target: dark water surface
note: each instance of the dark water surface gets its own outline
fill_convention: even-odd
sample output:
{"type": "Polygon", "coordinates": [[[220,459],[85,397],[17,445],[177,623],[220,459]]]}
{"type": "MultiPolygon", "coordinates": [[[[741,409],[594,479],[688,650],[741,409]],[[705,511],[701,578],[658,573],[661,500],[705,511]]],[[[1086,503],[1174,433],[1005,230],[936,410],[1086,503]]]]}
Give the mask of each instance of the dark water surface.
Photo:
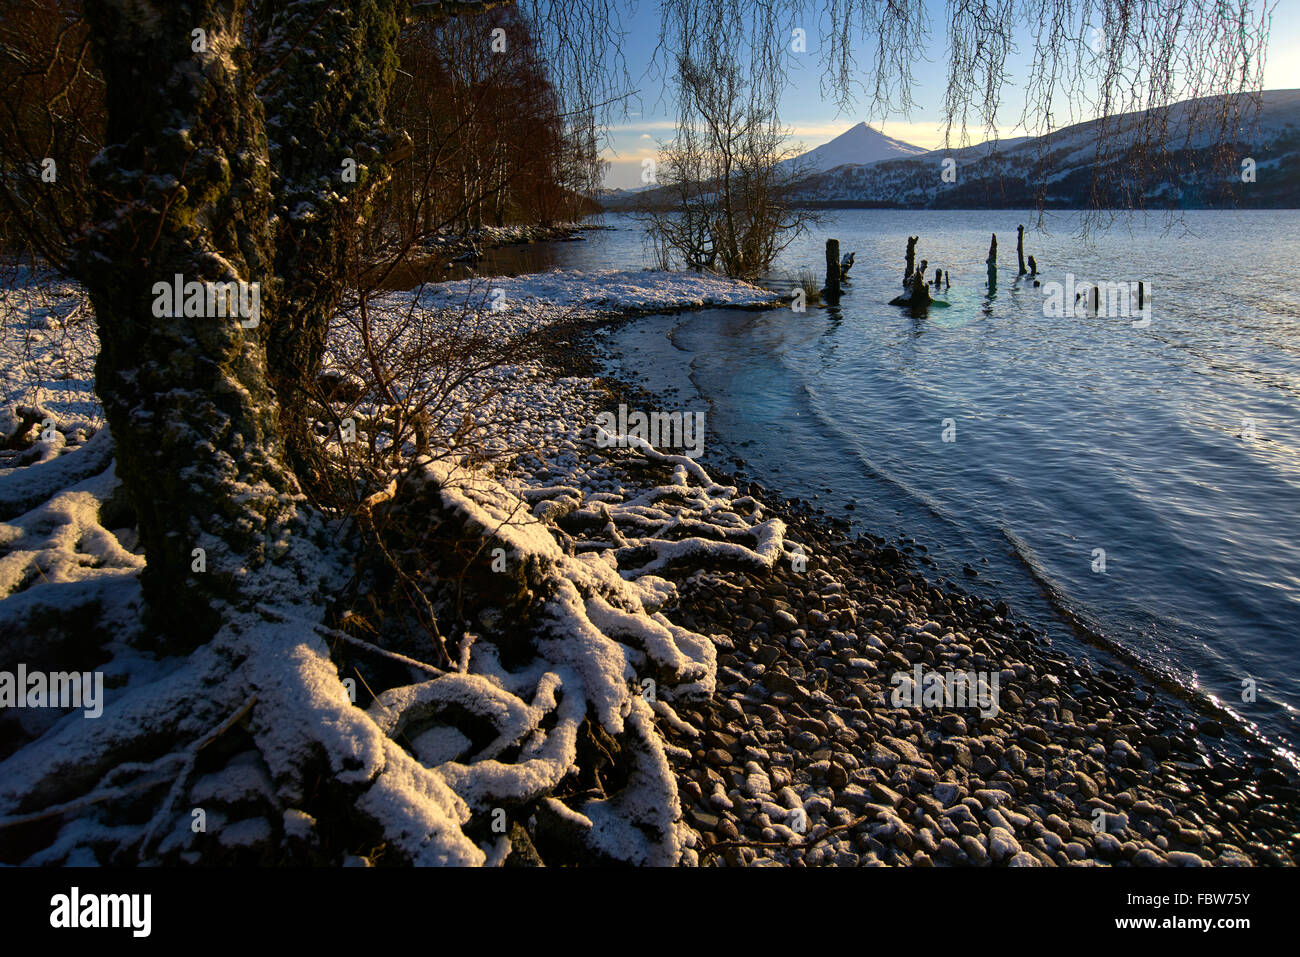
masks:
{"type": "MultiPolygon", "coordinates": [[[[1066,632],[1058,607],[1161,672],[1215,699],[1288,750],[1300,750],[1300,293],[1293,271],[1300,254],[1300,211],[1190,212],[1171,228],[1163,213],[1116,222],[1084,241],[1077,213],[1054,213],[1045,221],[1050,233],[1027,232],[1027,251],[1038,259],[1041,281],[1144,281],[1151,305],[1149,326],[1120,316],[1045,316],[1044,290],[1016,276],[1015,227],[1034,215],[1009,211],[861,211],[838,211],[785,252],[777,273],[820,270],[827,235],[858,256],[840,308],[754,313],[719,310],[639,320],[610,338],[622,369],[659,391],[677,389],[681,408],[704,410],[713,453],[745,458],[748,476],[789,495],[820,496],[816,504],[876,535],[907,535],[926,545],[940,572],[978,592],[1000,595],[1056,633],[1066,632]],[[885,303],[900,292],[907,235],[920,235],[918,256],[951,271],[950,307],[919,317],[885,303]],[[991,230],[999,233],[999,289],[987,294],[984,264],[991,230]],[[1255,682],[1258,701],[1241,701],[1246,680],[1255,682]],[[955,427],[955,441],[943,442],[944,424],[955,427]]],[[[614,229],[568,244],[535,268],[634,268],[648,264],[641,234],[629,220],[610,217],[614,229]]]]}

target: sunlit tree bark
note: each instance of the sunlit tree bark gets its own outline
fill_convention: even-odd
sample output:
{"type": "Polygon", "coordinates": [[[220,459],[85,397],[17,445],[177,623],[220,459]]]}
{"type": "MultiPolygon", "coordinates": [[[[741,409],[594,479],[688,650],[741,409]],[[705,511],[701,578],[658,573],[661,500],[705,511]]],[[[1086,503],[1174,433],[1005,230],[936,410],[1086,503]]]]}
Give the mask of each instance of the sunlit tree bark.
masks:
{"type": "Polygon", "coordinates": [[[253,77],[242,41],[244,6],[210,0],[188,0],[152,5],[116,0],[88,0],[84,10],[106,85],[107,145],[90,170],[98,191],[91,226],[79,250],[75,270],[88,286],[98,320],[101,348],[96,370],[97,387],[117,445],[118,474],[131,494],[147,559],[143,583],[158,628],[168,634],[200,641],[219,625],[220,603],[237,598],[240,579],[250,570],[291,550],[300,529],[297,482],[286,465],[267,368],[263,334],[280,319],[271,220],[270,171],[262,105],[252,90],[253,77]],[[160,316],[156,303],[155,284],[172,285],[178,275],[185,282],[259,283],[260,314],[256,317],[160,316]]]}

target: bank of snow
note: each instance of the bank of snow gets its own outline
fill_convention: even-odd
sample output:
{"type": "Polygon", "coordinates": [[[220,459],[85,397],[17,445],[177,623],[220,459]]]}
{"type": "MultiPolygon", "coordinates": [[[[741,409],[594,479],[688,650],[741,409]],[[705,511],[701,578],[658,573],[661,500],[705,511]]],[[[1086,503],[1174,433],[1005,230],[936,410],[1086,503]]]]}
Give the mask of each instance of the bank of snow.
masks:
{"type": "Polygon", "coordinates": [[[421,302],[432,308],[453,308],[462,303],[484,304],[490,311],[509,313],[537,308],[578,310],[587,313],[601,311],[659,311],[711,307],[755,307],[769,305],[779,300],[777,294],[746,283],[702,273],[686,273],[655,270],[582,272],[574,270],[556,270],[550,272],[512,277],[464,280],[427,287],[421,302]]]}
{"type": "MultiPolygon", "coordinates": [[[[539,810],[600,858],[659,864],[693,858],[694,832],[682,826],[673,775],[655,718],[672,721],[672,702],[710,694],[717,664],[712,638],[677,626],[660,612],[676,588],[656,573],[672,564],[720,562],[765,568],[784,554],[783,525],[734,488],[716,484],[692,461],[643,448],[620,453],[654,462],[659,477],[631,489],[597,449],[592,424],[599,399],[588,379],[549,380],[537,363],[503,362],[465,382],[452,401],[482,420],[501,455],[492,475],[449,456],[430,460],[424,477],[448,509],[524,568],[543,613],[531,663],[505,668],[490,640],[463,645],[457,672],[436,674],[412,666],[409,683],[374,689],[380,697],[364,712],[351,704],[325,644],[290,597],[222,630],[208,649],[185,660],[148,662],[118,639],[105,645],[102,669],[114,675],[100,721],[88,723],[76,712],[22,724],[26,744],[0,762],[0,827],[52,806],[80,807],[30,859],[31,863],[202,860],[213,839],[228,853],[276,853],[267,849],[319,841],[298,769],[314,752],[324,753],[357,795],[356,810],[381,830],[392,851],[411,862],[495,863],[509,855],[510,838],[481,843],[468,835],[485,813],[542,800],[539,810]],[[616,790],[558,801],[546,796],[578,767],[576,735],[583,722],[593,722],[620,743],[628,777],[616,790]],[[218,789],[208,777],[187,780],[195,747],[229,715],[247,715],[252,746],[231,759],[218,789]],[[455,724],[465,708],[497,728],[497,740],[486,749],[467,750],[455,724]],[[211,838],[192,832],[187,811],[204,794],[211,838]],[[148,816],[120,803],[128,792],[150,802],[148,816]],[[553,523],[562,515],[591,532],[561,533],[553,523]],[[408,747],[400,732],[417,720],[417,745],[408,747]],[[168,774],[176,781],[161,795],[151,789],[168,774]],[[228,783],[241,780],[256,784],[229,796],[228,783]]],[[[5,366],[4,421],[23,434],[8,437],[27,448],[0,475],[0,636],[26,631],[33,608],[58,606],[74,587],[79,606],[124,609],[138,597],[121,593],[143,566],[131,529],[113,529],[106,507],[116,485],[87,363],[69,364],[63,357],[94,358],[93,323],[57,321],[61,313],[27,295],[0,299],[0,350],[5,366]]],[[[373,307],[379,331],[416,309],[455,330],[469,318],[476,333],[514,340],[555,322],[618,312],[772,304],[773,293],[715,277],[647,271],[547,274],[460,282],[387,296],[373,307]]],[[[10,668],[37,651],[30,642],[4,641],[0,668],[10,668]]],[[[331,343],[332,361],[346,356],[356,337],[344,316],[331,343]]]]}

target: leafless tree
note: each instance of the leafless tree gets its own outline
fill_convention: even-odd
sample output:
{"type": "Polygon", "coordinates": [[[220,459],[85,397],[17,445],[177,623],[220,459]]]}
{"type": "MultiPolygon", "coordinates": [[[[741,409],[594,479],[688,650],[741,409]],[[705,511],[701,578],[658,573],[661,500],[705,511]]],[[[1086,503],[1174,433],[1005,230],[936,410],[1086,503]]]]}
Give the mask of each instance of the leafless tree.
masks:
{"type": "MultiPolygon", "coordinates": [[[[1052,149],[1052,131],[1098,115],[1105,118],[1095,143],[1098,169],[1123,170],[1124,183],[1093,182],[1092,205],[1115,205],[1117,195],[1137,204],[1142,181],[1177,167],[1184,143],[1210,143],[1226,170],[1258,115],[1273,1],[1258,0],[947,0],[944,18],[932,20],[924,0],[665,0],[655,65],[666,86],[680,57],[702,59],[720,42],[734,43],[758,92],[778,103],[791,68],[815,62],[822,68],[822,95],[845,109],[863,110],[869,118],[911,111],[916,67],[936,58],[947,70],[943,117],[944,142],[953,148],[969,144],[973,135],[997,139],[999,128],[1013,127],[1041,137],[1044,154],[1052,149]],[[1019,85],[1023,106],[1014,99],[1012,57],[1026,58],[1029,74],[1019,85]],[[804,30],[807,53],[799,53],[793,40],[795,31],[804,30]]],[[[1105,215],[1094,210],[1088,223],[1105,215]]]]}
{"type": "Polygon", "coordinates": [[[665,189],[644,212],[649,232],[666,264],[678,259],[689,268],[718,271],[734,277],[754,278],[766,271],[779,251],[801,233],[814,214],[787,203],[788,190],[795,180],[794,150],[783,146],[786,136],[773,107],[743,75],[740,65],[727,53],[718,48],[706,62],[681,58],[676,79],[680,86],[681,116],[676,137],[663,148],[665,189]],[[672,199],[666,204],[662,202],[665,193],[672,199]]]}

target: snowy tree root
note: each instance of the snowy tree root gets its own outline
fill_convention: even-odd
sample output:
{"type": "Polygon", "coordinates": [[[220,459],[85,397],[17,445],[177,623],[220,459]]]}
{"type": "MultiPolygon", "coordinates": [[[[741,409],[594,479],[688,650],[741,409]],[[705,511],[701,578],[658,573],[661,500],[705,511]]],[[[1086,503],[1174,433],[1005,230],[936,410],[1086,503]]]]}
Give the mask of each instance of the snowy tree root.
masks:
{"type": "MultiPolygon", "coordinates": [[[[649,458],[672,469],[672,482],[628,501],[585,502],[581,489],[533,490],[525,497],[453,460],[427,461],[420,478],[374,509],[378,525],[430,522],[429,504],[439,520],[479,543],[467,551],[479,568],[469,608],[457,623],[461,653],[453,671],[444,671],[374,642],[345,636],[332,656],[319,608],[292,605],[284,573],[269,565],[255,573],[257,602],[244,610],[229,609],[215,638],[184,659],[165,659],[153,673],[114,691],[98,720],[73,714],[0,764],[0,835],[23,834],[16,863],[163,861],[340,862],[354,854],[393,863],[472,865],[499,863],[533,845],[558,861],[676,864],[694,839],[682,820],[674,774],[655,718],[679,726],[670,704],[711,695],[717,678],[714,641],[675,624],[662,611],[677,597],[674,584],[650,571],[688,565],[769,567],[785,553],[784,527],[730,488],[714,484],[697,464],[655,454],[649,458]],[[597,514],[600,538],[565,548],[550,521],[597,514]],[[357,674],[373,697],[361,708],[341,675],[338,654],[379,663],[357,674]],[[651,555],[636,567],[621,567],[621,557],[651,555]]],[[[442,621],[454,620],[454,608],[431,587],[442,621]]]]}

